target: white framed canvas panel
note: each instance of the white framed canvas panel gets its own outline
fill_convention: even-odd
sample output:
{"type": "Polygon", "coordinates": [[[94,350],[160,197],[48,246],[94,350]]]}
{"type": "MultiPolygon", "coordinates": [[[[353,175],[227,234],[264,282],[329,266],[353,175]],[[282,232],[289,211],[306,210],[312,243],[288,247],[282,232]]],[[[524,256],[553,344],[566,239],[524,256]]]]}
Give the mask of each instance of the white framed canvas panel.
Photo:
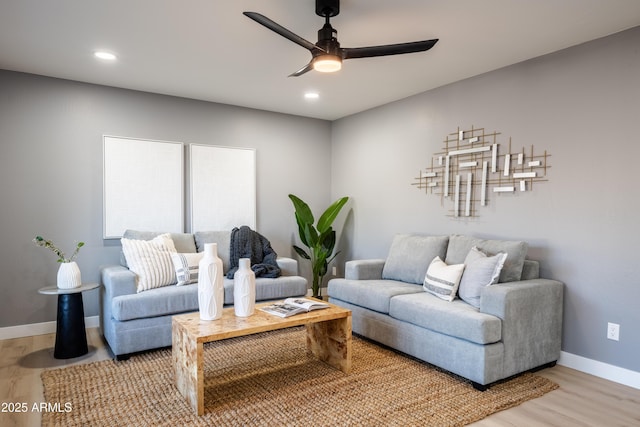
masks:
{"type": "Polygon", "coordinates": [[[104,135],[103,140],[103,159],[104,187],[103,238],[108,239],[116,239],[122,237],[126,229],[132,229],[149,231],[184,232],[184,144],[180,142],[161,141],[111,136],[104,135]]]}
{"type": "Polygon", "coordinates": [[[256,153],[254,149],[194,144],[190,144],[190,169],[191,231],[218,231],[231,230],[235,227],[246,225],[255,230],[256,226],[256,153]]]}

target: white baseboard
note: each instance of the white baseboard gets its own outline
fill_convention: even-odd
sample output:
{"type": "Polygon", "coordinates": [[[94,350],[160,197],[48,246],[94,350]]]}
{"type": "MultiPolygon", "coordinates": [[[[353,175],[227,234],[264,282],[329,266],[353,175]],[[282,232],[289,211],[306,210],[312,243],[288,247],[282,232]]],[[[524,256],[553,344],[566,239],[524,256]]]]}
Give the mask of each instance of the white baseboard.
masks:
{"type": "MultiPolygon", "coordinates": [[[[49,321],[51,322],[46,322],[31,324],[0,328],[0,340],[3,340],[17,338],[40,335],[52,333],[56,332],[56,321],[49,321]]],[[[99,316],[92,316],[90,317],[85,317],[85,328],[94,328],[99,327],[99,316]]]]}
{"type": "Polygon", "coordinates": [[[561,365],[611,381],[635,388],[640,390],[640,372],[637,372],[623,368],[579,356],[565,352],[561,352],[560,358],[557,363],[561,365]]]}

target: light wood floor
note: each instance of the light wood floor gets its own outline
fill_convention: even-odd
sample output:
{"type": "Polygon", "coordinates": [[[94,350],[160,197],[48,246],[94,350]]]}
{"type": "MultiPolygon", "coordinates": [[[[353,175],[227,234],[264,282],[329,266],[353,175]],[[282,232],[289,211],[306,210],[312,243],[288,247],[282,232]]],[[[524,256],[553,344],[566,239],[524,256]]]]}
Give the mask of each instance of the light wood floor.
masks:
{"type": "MultiPolygon", "coordinates": [[[[560,426],[564,427],[575,426],[611,427],[616,426],[640,426],[640,390],[628,387],[592,376],[566,367],[558,366],[537,373],[558,383],[560,388],[540,398],[529,401],[517,407],[493,415],[473,425],[486,427],[505,426],[560,426]]],[[[32,410],[34,403],[38,404],[44,401],[40,373],[45,369],[59,367],[108,359],[110,356],[96,328],[88,329],[89,354],[80,358],[65,360],[57,360],[52,357],[55,335],[51,334],[0,341],[0,401],[3,405],[0,414],[0,427],[14,426],[27,427],[41,425],[41,413],[32,410]],[[23,402],[27,404],[28,409],[26,413],[9,413],[4,411],[12,409],[9,405],[23,402]]]]}

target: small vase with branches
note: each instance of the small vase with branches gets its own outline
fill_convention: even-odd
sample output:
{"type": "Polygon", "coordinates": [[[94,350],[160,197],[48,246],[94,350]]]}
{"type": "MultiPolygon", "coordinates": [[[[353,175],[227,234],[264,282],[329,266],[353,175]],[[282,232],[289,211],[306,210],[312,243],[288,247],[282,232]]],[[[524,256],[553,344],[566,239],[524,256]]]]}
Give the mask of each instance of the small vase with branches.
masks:
{"type": "Polygon", "coordinates": [[[61,250],[50,240],[45,239],[41,236],[36,236],[32,241],[37,245],[49,249],[58,256],[57,262],[61,264],[57,276],[57,287],[61,289],[71,289],[81,287],[81,272],[75,260],[78,254],[80,249],[84,246],[84,242],[77,242],[75,249],[70,257],[66,257],[64,252],[61,250]]]}

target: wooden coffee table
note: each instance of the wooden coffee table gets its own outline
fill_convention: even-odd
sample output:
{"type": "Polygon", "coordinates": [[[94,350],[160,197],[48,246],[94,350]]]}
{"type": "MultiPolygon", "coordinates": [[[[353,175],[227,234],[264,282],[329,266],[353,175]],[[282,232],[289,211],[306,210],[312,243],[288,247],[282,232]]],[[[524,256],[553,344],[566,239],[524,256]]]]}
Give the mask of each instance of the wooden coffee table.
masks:
{"type": "Polygon", "coordinates": [[[224,309],[222,318],[214,321],[201,321],[198,312],[175,316],[172,320],[172,354],[177,388],[198,415],[204,415],[204,360],[203,343],[298,326],[306,325],[307,335],[307,348],[319,359],[348,374],[351,369],[352,346],[351,311],[331,304],[329,308],[282,318],[264,312],[258,309],[271,303],[256,304],[255,314],[246,318],[236,317],[233,307],[224,309]]]}

